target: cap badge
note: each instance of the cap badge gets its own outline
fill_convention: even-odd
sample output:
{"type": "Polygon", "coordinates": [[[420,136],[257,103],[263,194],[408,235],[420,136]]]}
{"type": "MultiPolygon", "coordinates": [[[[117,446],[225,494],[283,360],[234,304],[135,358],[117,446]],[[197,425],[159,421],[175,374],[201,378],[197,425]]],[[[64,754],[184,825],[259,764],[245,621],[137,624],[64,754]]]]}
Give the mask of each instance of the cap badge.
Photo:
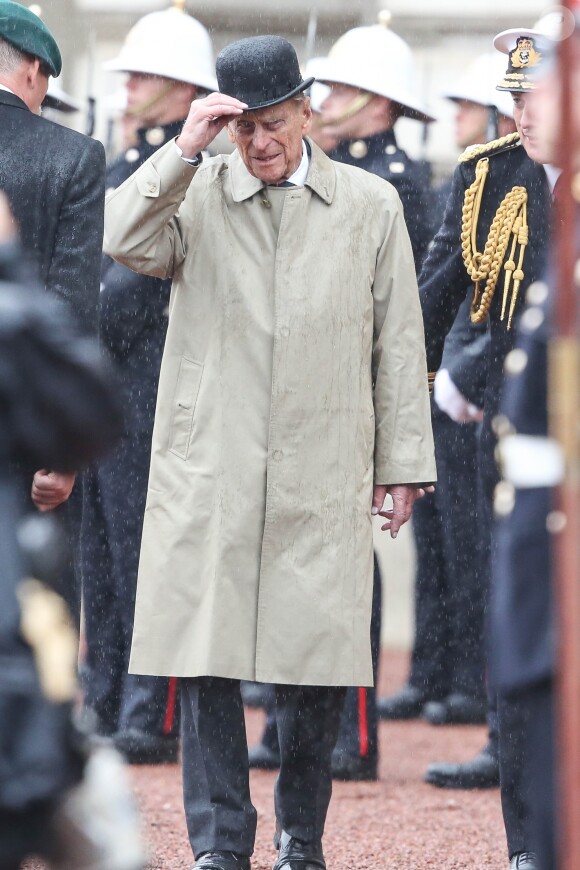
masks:
{"type": "Polygon", "coordinates": [[[542,56],[540,52],[536,50],[533,38],[521,36],[517,40],[515,49],[510,54],[510,62],[512,67],[518,69],[535,67],[542,60],[542,56]]]}

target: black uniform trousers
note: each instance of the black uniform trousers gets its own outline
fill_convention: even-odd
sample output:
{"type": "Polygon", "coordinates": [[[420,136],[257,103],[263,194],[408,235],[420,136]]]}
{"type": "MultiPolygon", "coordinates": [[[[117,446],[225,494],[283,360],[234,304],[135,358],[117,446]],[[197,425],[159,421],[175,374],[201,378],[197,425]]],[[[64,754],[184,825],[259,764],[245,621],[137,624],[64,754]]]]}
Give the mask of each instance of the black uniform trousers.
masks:
{"type": "Polygon", "coordinates": [[[438,482],[435,493],[426,496],[414,506],[413,524],[417,555],[417,567],[415,583],[415,636],[411,660],[409,683],[425,692],[430,699],[441,699],[453,691],[477,698],[485,697],[485,612],[488,590],[483,573],[478,529],[477,504],[477,426],[473,424],[457,424],[434,405],[432,418],[438,473],[438,482]]]}
{"type": "MultiPolygon", "coordinates": [[[[499,695],[491,680],[488,685],[491,700],[491,716],[497,716],[497,728],[501,802],[509,856],[533,848],[534,839],[532,830],[529,793],[524,772],[526,713],[517,700],[499,695]]],[[[490,423],[491,414],[487,414],[482,426],[479,444],[479,474],[480,528],[485,575],[491,578],[491,565],[497,558],[497,537],[493,516],[493,499],[495,486],[498,480],[498,472],[494,457],[495,438],[490,423]]]]}
{"type": "MultiPolygon", "coordinates": [[[[256,827],[256,811],[251,802],[245,722],[239,680],[204,677],[181,679],[182,739],[182,759],[185,813],[190,841],[194,855],[213,850],[225,850],[248,856],[253,852],[256,827]]],[[[322,839],[332,789],[331,758],[337,736],[346,689],[342,687],[323,687],[276,685],[274,689],[276,700],[276,714],[281,763],[275,790],[275,807],[277,823],[290,835],[308,843],[322,839]]]]}
{"type": "MultiPolygon", "coordinates": [[[[378,757],[378,719],[376,703],[376,691],[374,687],[364,688],[351,687],[347,689],[344,707],[342,714],[336,748],[338,752],[369,759],[378,757]]],[[[374,684],[377,683],[381,635],[382,581],[377,558],[375,553],[374,562],[373,593],[371,623],[371,648],[374,684]]],[[[269,689],[266,705],[266,723],[260,743],[276,753],[279,749],[276,713],[275,692],[269,689]]]]}

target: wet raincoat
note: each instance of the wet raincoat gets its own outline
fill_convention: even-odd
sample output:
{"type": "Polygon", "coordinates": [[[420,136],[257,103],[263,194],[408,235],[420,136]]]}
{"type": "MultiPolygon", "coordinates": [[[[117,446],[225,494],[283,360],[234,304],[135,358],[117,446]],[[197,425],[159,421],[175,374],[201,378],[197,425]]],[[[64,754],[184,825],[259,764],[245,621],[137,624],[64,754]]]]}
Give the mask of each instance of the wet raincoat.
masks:
{"type": "Polygon", "coordinates": [[[371,508],[373,483],[409,483],[435,480],[423,332],[412,253],[398,195],[390,184],[357,168],[333,163],[313,143],[306,186],[287,189],[279,229],[272,218],[267,188],[247,171],[238,153],[206,160],[198,170],[183,162],[171,141],[108,198],[105,250],[133,270],[173,280],[168,333],[160,377],[146,513],[144,523],[130,670],[140,673],[181,676],[216,676],[303,685],[371,685],[372,675],[369,632],[373,574],[371,508]]]}

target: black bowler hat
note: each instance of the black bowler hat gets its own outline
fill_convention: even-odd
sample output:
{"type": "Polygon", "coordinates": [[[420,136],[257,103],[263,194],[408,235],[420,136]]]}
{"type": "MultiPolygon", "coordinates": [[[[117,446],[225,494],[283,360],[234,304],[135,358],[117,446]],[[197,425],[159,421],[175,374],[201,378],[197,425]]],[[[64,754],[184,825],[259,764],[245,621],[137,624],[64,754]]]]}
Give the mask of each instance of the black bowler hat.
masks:
{"type": "Polygon", "coordinates": [[[278,104],[307,89],[314,81],[313,76],[303,81],[294,47],[286,40],[278,36],[268,35],[243,39],[230,44],[221,51],[216,60],[216,73],[220,92],[235,98],[247,104],[250,111],[278,104]]]}

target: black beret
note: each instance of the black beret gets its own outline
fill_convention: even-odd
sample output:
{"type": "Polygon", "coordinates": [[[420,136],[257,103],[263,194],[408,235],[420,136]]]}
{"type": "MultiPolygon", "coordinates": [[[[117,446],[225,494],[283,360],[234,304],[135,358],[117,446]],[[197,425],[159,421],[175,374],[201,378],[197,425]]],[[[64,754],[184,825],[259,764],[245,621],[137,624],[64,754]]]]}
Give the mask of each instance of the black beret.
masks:
{"type": "Polygon", "coordinates": [[[11,44],[24,53],[29,54],[43,61],[48,67],[52,75],[56,77],[60,74],[62,66],[62,59],[57,43],[49,30],[40,17],[21,4],[10,0],[0,0],[0,37],[11,44]]]}

